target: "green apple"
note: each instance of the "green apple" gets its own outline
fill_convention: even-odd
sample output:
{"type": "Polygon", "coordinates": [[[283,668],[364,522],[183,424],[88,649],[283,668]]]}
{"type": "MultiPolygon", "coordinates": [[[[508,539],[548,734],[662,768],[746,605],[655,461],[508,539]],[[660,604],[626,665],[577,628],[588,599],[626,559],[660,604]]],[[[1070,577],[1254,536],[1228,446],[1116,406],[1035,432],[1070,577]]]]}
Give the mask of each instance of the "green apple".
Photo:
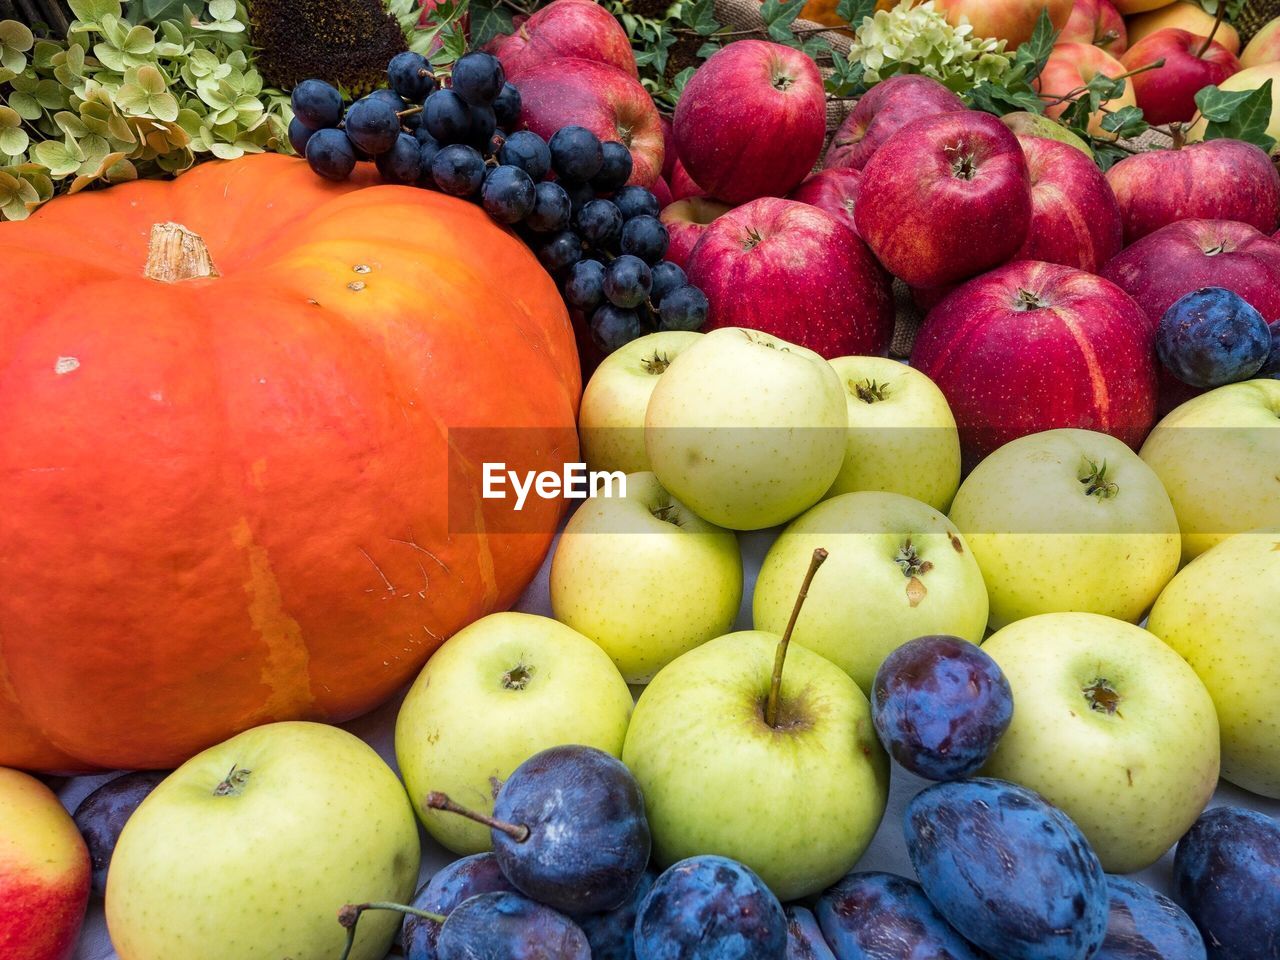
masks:
{"type": "MultiPolygon", "coordinates": [[[[336,916],[344,904],[371,901],[403,901],[414,893],[421,858],[417,825],[401,782],[370,746],[339,728],[311,722],[279,722],[248,730],[193,757],[159,784],[130,817],[115,848],[108,877],[106,907],[110,937],[120,957],[132,960],[247,960],[288,957],[292,960],[331,960],[341,954],[347,937],[336,916]]],[[[400,916],[387,913],[368,917],[360,925],[352,957],[358,960],[382,960],[399,926],[400,916]]]]}
{"type": "Polygon", "coordinates": [[[1182,658],[1150,633],[1130,623],[1091,613],[1051,613],[1023,619],[995,633],[982,645],[1010,681],[1015,707],[1012,721],[982,773],[1033,788],[1067,813],[1084,832],[1108,873],[1130,873],[1146,868],[1162,856],[1195,821],[1215,791],[1219,770],[1218,722],[1206,687],[1182,658]]]}
{"type": "Polygon", "coordinates": [[[1235,533],[1280,525],[1280,380],[1261,379],[1224,386],[1183,403],[1158,423],[1141,449],[1141,456],[1160,478],[1171,498],[1182,533],[1182,556],[1184,564],[1235,533]]]}
{"type": "Polygon", "coordinates": [[[1020,111],[1004,115],[1000,119],[1012,132],[1018,135],[1032,136],[1055,140],[1075,147],[1092,159],[1094,154],[1087,142],[1063,125],[1048,117],[1027,111],[1020,111]]]}
{"type": "MultiPolygon", "coordinates": [[[[661,670],[638,700],[622,757],[642,787],[657,862],[664,866],[693,855],[716,854],[736,859],[753,869],[783,901],[820,892],[851,869],[871,841],[887,802],[888,760],[874,732],[868,700],[841,669],[823,657],[771,633],[749,631],[725,635],[688,652],[661,670]]],[[[793,593],[812,576],[813,564],[807,578],[798,575],[791,585],[793,593]]]]}
{"type": "Polygon", "coordinates": [[[591,640],[555,619],[506,611],[484,617],[455,634],[434,653],[410,689],[397,717],[395,744],[398,764],[417,814],[432,837],[454,853],[469,854],[491,849],[490,831],[477,823],[424,807],[430,791],[445,792],[463,806],[491,815],[495,791],[517,766],[542,749],[565,744],[583,744],[619,757],[633,704],[629,689],[608,655],[591,640]]]}
{"type": "Polygon", "coordinates": [[[814,507],[787,527],[767,552],[756,582],[753,600],[754,625],[761,630],[782,632],[789,618],[794,592],[814,547],[824,546],[831,555],[796,624],[794,640],[840,666],[869,696],[876,671],[886,656],[903,643],[927,634],[950,634],[976,643],[982,640],[988,615],[988,603],[981,573],[963,538],[945,516],[924,503],[893,493],[864,492],[839,495],[814,507]]]}
{"type": "Polygon", "coordinates": [[[844,387],[849,426],[844,460],[840,472],[826,496],[868,490],[903,494],[946,512],[960,483],[961,467],[960,445],[955,419],[941,390],[924,374],[890,358],[854,356],[830,360],[844,387]]]}
{"type": "Polygon", "coordinates": [[[1151,612],[1147,628],[1181,655],[1199,675],[1216,704],[1221,731],[1223,777],[1240,786],[1267,797],[1280,798],[1280,526],[1230,537],[1186,566],[1163,591],[1151,612]]]}
{"type": "Polygon", "coordinates": [[[645,448],[644,427],[647,405],[660,377],[678,354],[702,338],[702,333],[684,331],[663,331],[644,336],[621,347],[603,360],[590,379],[583,394],[579,416],[579,431],[583,456],[589,470],[632,473],[650,470],[649,461],[645,448]]]}
{"type": "Polygon", "coordinates": [[[668,493],[651,472],[627,475],[625,497],[594,497],[584,502],[569,520],[558,541],[550,573],[550,593],[554,617],[595,641],[611,657],[628,684],[647,683],[660,668],[690,649],[732,629],[742,597],[742,562],[736,535],[703,520],[668,493]]]}
{"type": "Polygon", "coordinates": [[[1076,611],[1096,613],[1134,622],[1139,621],[1177,570],[1180,550],[1177,517],[1159,478],[1126,444],[1110,435],[1075,429],[1059,429],[1025,436],[1002,446],[980,463],[961,485],[949,514],[972,548],[985,579],[991,605],[991,627],[997,629],[1022,618],[1050,612],[1076,611]]]}
{"type": "Polygon", "coordinates": [[[720,328],[709,333],[679,354],[657,383],[646,412],[645,444],[652,468],[664,487],[699,515],[723,527],[745,530],[765,528],[785,522],[818,501],[834,481],[842,462],[848,415],[840,381],[831,365],[814,352],[760,332],[738,328],[720,328]]]}

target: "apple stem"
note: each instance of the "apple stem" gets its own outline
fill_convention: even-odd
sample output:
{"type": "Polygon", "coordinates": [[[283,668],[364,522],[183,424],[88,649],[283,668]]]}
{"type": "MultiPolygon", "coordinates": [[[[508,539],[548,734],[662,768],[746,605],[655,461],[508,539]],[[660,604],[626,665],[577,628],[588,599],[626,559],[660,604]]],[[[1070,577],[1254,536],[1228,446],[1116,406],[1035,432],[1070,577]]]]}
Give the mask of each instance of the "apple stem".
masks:
{"type": "Polygon", "coordinates": [[[445,916],[418,909],[407,905],[392,902],[376,901],[359,904],[346,904],[338,911],[338,921],[347,931],[347,940],[340,960],[348,960],[354,946],[356,934],[356,926],[361,915],[367,910],[388,910],[433,921],[441,925],[447,920],[445,916]]]}
{"type": "MultiPolygon", "coordinates": [[[[1043,94],[1041,98],[1045,98],[1045,106],[1050,107],[1060,103],[1072,100],[1088,92],[1088,86],[1080,86],[1063,95],[1043,94]]],[[[1145,72],[1165,67],[1165,60],[1161,58],[1151,63],[1127,72],[1109,78],[1113,80],[1128,79],[1145,72]]]]}
{"type": "Polygon", "coordinates": [[[828,551],[820,547],[815,549],[785,630],[777,647],[768,696],[765,709],[765,722],[772,728],[777,728],[780,687],[784,665],[791,637],[814,576],[819,568],[828,556],[828,551]]]}
{"type": "Polygon", "coordinates": [[[500,831],[519,843],[526,841],[530,835],[528,826],[513,824],[461,806],[445,794],[437,791],[431,791],[426,798],[426,805],[432,809],[458,814],[473,821],[500,831]]]}
{"type": "Polygon", "coordinates": [[[1198,58],[1202,58],[1209,49],[1213,42],[1215,37],[1225,18],[1226,8],[1226,0],[1218,0],[1217,9],[1213,26],[1208,36],[1207,36],[1195,55],[1198,58]]]}

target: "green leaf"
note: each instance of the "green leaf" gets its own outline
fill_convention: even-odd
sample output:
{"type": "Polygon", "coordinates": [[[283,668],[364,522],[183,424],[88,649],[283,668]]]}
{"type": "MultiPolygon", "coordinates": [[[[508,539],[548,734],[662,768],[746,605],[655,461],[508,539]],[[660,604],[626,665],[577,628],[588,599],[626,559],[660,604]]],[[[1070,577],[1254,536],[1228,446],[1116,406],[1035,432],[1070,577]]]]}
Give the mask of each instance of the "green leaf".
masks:
{"type": "Polygon", "coordinates": [[[1230,116],[1223,120],[1210,120],[1205,130],[1205,139],[1236,139],[1253,144],[1269,152],[1276,146],[1276,140],[1267,133],[1271,120],[1273,104],[1271,92],[1273,81],[1268,79],[1235,107],[1230,116]]]}
{"type": "Polygon", "coordinates": [[[215,21],[229,21],[235,18],[236,14],[236,4],[235,0],[211,0],[208,4],[208,13],[215,21]]]}
{"type": "Polygon", "coordinates": [[[695,67],[691,66],[680,71],[672,80],[672,85],[677,95],[682,93],[689,80],[693,75],[696,69],[695,67]]]}
{"type": "Polygon", "coordinates": [[[700,60],[704,60],[709,58],[721,49],[721,44],[714,41],[707,41],[700,46],[695,55],[700,60]]]}
{"type": "Polygon", "coordinates": [[[511,11],[497,4],[472,3],[470,8],[471,16],[471,35],[473,44],[478,47],[489,42],[494,36],[510,34],[514,29],[511,11]]]}
{"type": "Polygon", "coordinates": [[[1246,100],[1254,94],[1256,90],[1232,91],[1225,91],[1214,85],[1203,87],[1195,96],[1195,102],[1201,114],[1209,121],[1225,122],[1229,120],[1246,100]]]}
{"type": "Polygon", "coordinates": [[[1031,37],[1017,48],[1015,55],[1015,66],[1025,66],[1024,78],[1029,82],[1037,78],[1045,66],[1060,32],[1055,30],[1049,16],[1047,3],[1042,9],[1031,37]]]}
{"type": "Polygon", "coordinates": [[[694,0],[681,6],[681,20],[690,28],[702,36],[709,36],[721,29],[721,25],[715,17],[714,0],[694,0]]]}
{"type": "Polygon", "coordinates": [[[43,111],[36,99],[28,93],[15,91],[8,96],[8,106],[25,120],[35,120],[43,116],[43,111]]]}
{"type": "Polygon", "coordinates": [[[1014,112],[1028,111],[1036,113],[1043,113],[1044,103],[1038,94],[1024,83],[1011,88],[988,81],[984,81],[969,91],[967,97],[971,108],[1000,116],[1014,112]]]}
{"type": "Polygon", "coordinates": [[[104,17],[112,17],[119,18],[122,14],[122,7],[119,0],[69,0],[69,5],[77,19],[91,24],[101,22],[104,17]]]}
{"type": "Polygon", "coordinates": [[[14,111],[7,107],[0,106],[0,153],[15,156],[25,153],[30,142],[29,136],[22,127],[22,118],[14,111]]]}
{"type": "Polygon", "coordinates": [[[864,19],[873,15],[876,5],[876,0],[839,0],[835,12],[837,17],[855,27],[859,26],[864,19]]]}
{"type": "Polygon", "coordinates": [[[1100,124],[1103,129],[1117,135],[1119,139],[1131,139],[1142,135],[1150,129],[1150,125],[1145,119],[1142,110],[1135,106],[1126,106],[1116,111],[1103,116],[1100,124]]]}
{"type": "Polygon", "coordinates": [[[764,0],[760,8],[760,15],[769,37],[780,42],[791,42],[795,40],[791,25],[805,6],[806,0],[764,0]]]}
{"type": "Polygon", "coordinates": [[[64,141],[48,140],[35,144],[30,152],[33,159],[48,169],[51,176],[59,179],[77,171],[84,158],[73,140],[64,141]]]}
{"type": "Polygon", "coordinates": [[[1091,111],[1095,110],[1103,103],[1122,97],[1125,93],[1128,83],[1127,78],[1112,78],[1102,73],[1096,73],[1086,85],[1088,93],[1096,96],[1097,100],[1091,111]]]}

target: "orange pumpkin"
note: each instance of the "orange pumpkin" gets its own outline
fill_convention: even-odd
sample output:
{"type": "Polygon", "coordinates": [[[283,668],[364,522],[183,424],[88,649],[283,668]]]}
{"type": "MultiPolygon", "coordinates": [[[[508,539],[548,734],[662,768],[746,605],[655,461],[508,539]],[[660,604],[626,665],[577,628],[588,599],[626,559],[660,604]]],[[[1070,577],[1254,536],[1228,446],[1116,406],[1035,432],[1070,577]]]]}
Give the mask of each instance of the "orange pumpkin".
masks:
{"type": "Polygon", "coordinates": [[[269,155],[201,166],[173,183],[142,182],[55,201],[24,223],[0,224],[0,765],[43,770],[168,767],[246,727],[290,717],[340,722],[375,707],[411,678],[444,638],[485,613],[512,605],[540,565],[561,508],[531,497],[515,528],[507,504],[481,498],[479,458],[507,460],[513,469],[556,469],[578,457],[573,424],[581,386],[572,328],[554,283],[523,244],[470,204],[410,187],[321,181],[299,160],[269,155]]]}

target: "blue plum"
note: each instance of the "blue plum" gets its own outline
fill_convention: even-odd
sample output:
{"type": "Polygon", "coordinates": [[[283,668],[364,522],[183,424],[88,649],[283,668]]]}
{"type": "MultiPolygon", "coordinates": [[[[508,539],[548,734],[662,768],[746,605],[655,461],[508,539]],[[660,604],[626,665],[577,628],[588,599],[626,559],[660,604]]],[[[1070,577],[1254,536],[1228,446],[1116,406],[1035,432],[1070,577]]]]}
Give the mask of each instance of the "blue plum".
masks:
{"type": "Polygon", "coordinates": [[[787,943],[785,955],[786,960],[837,960],[823,936],[816,919],[812,912],[804,907],[789,905],[784,910],[787,921],[787,943]]]}
{"type": "Polygon", "coordinates": [[[1280,379],[1280,321],[1270,324],[1271,346],[1268,358],[1256,375],[1259,378],[1280,379]]]}
{"type": "MultiPolygon", "coordinates": [[[[499,868],[496,857],[491,853],[482,853],[461,858],[449,864],[433,875],[415,896],[411,904],[415,908],[447,917],[456,906],[473,896],[485,893],[509,891],[514,890],[499,868]]],[[[401,931],[401,944],[407,960],[438,960],[437,945],[442,927],[437,921],[406,914],[401,931]]]]}
{"type": "Polygon", "coordinates": [[[592,952],[593,960],[634,960],[633,942],[635,922],[640,905],[652,887],[657,874],[649,869],[641,877],[634,890],[620,905],[609,911],[578,916],[573,918],[587,936],[592,952]]]}
{"type": "Polygon", "coordinates": [[[837,960],[913,960],[919,956],[935,960],[979,960],[983,956],[953,929],[929,901],[920,885],[906,878],[887,873],[864,872],[849,874],[822,894],[815,907],[821,929],[837,960]]]}
{"type": "Polygon", "coordinates": [[[1280,956],[1280,823],[1261,813],[1237,807],[1218,807],[1205,811],[1178,844],[1174,860],[1174,898],[1189,915],[1202,933],[1210,960],[1274,960],[1280,956]]]}
{"type": "Polygon", "coordinates": [[[931,785],[912,799],[907,808],[905,830],[908,851],[921,884],[931,902],[961,935],[981,948],[1005,960],[1084,960],[1097,950],[1105,937],[1108,914],[1106,878],[1100,863],[1077,826],[1066,815],[1029,789],[997,780],[984,778],[931,785]]]}
{"type": "Polygon", "coordinates": [[[513,892],[493,892],[474,896],[455,907],[442,927],[437,947],[439,960],[592,960],[591,950],[584,932],[565,916],[546,906],[513,892]]]}
{"type": "Polygon", "coordinates": [[[997,663],[977,646],[954,636],[936,635],[917,638],[892,651],[876,673],[872,694],[872,719],[878,734],[889,753],[905,768],[930,780],[955,780],[971,775],[986,762],[1011,722],[1013,710],[1012,688],[997,663]]]}
{"type": "Polygon", "coordinates": [[[108,869],[117,841],[128,820],[141,803],[167,775],[167,771],[141,771],[124,774],[106,782],[85,797],[76,808],[73,819],[85,841],[91,860],[91,890],[97,897],[105,896],[108,869]]]}
{"type": "Polygon", "coordinates": [[[781,904],[761,879],[746,866],[724,857],[705,855],[681,860],[662,873],[643,902],[637,917],[634,941],[636,960],[785,960],[787,944],[787,921],[781,904]]]}
{"type": "Polygon", "coordinates": [[[1156,336],[1157,354],[1162,364],[1180,380],[1195,387],[1213,388],[1251,378],[1266,363],[1271,347],[1271,337],[1265,320],[1257,310],[1237,294],[1224,288],[1209,287],[1186,294],[1169,307],[1161,319],[1156,336]]]}
{"type": "Polygon", "coordinates": [[[1106,939],[1092,960],[1206,960],[1205,946],[1199,932],[1189,917],[1171,900],[1139,882],[1121,876],[1108,876],[1109,916],[1106,939]]]}

